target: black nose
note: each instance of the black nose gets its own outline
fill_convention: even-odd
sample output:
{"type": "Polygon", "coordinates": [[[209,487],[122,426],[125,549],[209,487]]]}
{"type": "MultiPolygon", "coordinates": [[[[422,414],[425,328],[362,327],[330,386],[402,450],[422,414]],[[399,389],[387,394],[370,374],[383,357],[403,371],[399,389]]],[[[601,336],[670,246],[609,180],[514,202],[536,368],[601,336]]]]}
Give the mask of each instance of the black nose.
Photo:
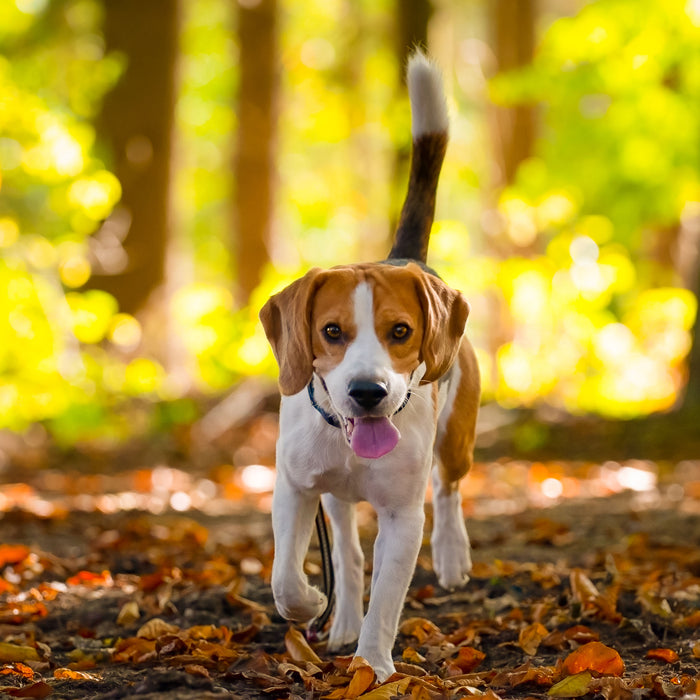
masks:
{"type": "Polygon", "coordinates": [[[350,383],[348,393],[356,403],[364,409],[368,409],[372,408],[378,404],[387,396],[388,392],[385,383],[362,380],[355,380],[350,383]]]}

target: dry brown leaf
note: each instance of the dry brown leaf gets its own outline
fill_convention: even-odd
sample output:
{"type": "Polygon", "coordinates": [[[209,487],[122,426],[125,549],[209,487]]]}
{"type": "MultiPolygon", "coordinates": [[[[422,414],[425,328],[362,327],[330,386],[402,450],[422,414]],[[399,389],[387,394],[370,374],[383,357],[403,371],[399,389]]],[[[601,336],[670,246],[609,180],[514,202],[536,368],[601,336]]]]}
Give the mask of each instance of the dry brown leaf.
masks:
{"type": "Polygon", "coordinates": [[[587,670],[600,675],[622,676],[625,668],[623,661],[618,652],[598,641],[593,641],[580,647],[567,656],[563,663],[563,671],[570,676],[587,670]]]}
{"type": "Polygon", "coordinates": [[[582,569],[575,568],[571,571],[570,578],[570,585],[574,599],[580,602],[585,609],[590,609],[597,610],[603,618],[612,621],[618,622],[622,617],[617,611],[614,604],[609,601],[604,595],[600,593],[594,584],[582,569]]]}
{"type": "Polygon", "coordinates": [[[185,672],[193,676],[205,678],[209,679],[210,677],[209,671],[203,666],[199,664],[186,664],[184,667],[185,672]]]}
{"type": "Polygon", "coordinates": [[[414,617],[406,620],[400,625],[399,630],[403,635],[416,638],[419,644],[435,643],[443,639],[444,636],[438,627],[431,621],[425,618],[419,617],[414,617]]]}
{"type": "Polygon", "coordinates": [[[292,660],[297,661],[309,661],[315,664],[321,664],[322,662],[320,658],[316,653],[309,645],[302,633],[296,628],[290,627],[285,635],[285,646],[292,660]]]}
{"type": "Polygon", "coordinates": [[[655,648],[649,650],[646,655],[646,658],[662,661],[669,663],[674,663],[679,660],[679,656],[674,650],[667,648],[655,648]]]}
{"type": "Polygon", "coordinates": [[[47,697],[53,693],[53,688],[47,683],[43,681],[39,681],[32,684],[21,688],[11,687],[4,687],[0,688],[0,693],[3,693],[12,697],[18,697],[39,699],[47,697]]]}
{"type": "Polygon", "coordinates": [[[549,634],[548,630],[540,623],[536,622],[527,626],[520,631],[519,636],[518,643],[521,649],[527,654],[531,656],[535,655],[541,643],[549,634]]]}
{"type": "Polygon", "coordinates": [[[142,625],[135,635],[139,638],[154,640],[167,634],[175,634],[180,631],[180,628],[166,622],[160,618],[153,618],[142,625]]]}

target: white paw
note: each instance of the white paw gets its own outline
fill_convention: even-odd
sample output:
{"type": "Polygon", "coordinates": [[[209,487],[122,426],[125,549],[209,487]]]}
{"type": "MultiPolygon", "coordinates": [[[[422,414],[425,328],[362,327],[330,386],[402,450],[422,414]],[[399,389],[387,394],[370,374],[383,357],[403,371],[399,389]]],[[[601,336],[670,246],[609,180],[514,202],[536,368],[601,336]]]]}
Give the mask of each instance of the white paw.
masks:
{"type": "Polygon", "coordinates": [[[294,590],[287,589],[274,593],[275,605],[281,616],[288,620],[300,622],[305,622],[317,617],[326,609],[327,597],[317,589],[308,585],[294,590]]]}
{"type": "Polygon", "coordinates": [[[449,540],[445,537],[434,538],[432,542],[433,566],[440,586],[447,590],[463,587],[468,581],[472,566],[469,541],[466,537],[457,537],[449,540]]]}
{"type": "Polygon", "coordinates": [[[362,616],[352,613],[337,611],[333,619],[330,630],[328,640],[328,649],[331,651],[336,651],[345,645],[353,643],[357,641],[362,623],[362,616]]]}
{"type": "Polygon", "coordinates": [[[394,664],[390,654],[383,654],[375,650],[370,650],[366,649],[363,651],[358,647],[356,655],[365,659],[373,669],[379,683],[383,683],[385,681],[396,672],[394,664]]]}

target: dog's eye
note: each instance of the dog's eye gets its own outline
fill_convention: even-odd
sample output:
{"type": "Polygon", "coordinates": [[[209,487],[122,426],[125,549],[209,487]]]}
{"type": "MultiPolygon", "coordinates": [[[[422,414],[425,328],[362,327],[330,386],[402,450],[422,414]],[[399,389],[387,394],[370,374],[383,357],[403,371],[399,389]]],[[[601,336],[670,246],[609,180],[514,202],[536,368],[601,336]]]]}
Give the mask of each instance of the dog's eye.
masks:
{"type": "Polygon", "coordinates": [[[397,340],[404,340],[408,338],[410,334],[411,330],[409,326],[403,323],[399,323],[394,325],[392,329],[391,334],[392,339],[397,340]]]}
{"type": "Polygon", "coordinates": [[[323,332],[327,339],[331,341],[335,341],[340,340],[342,336],[342,332],[340,327],[336,324],[329,324],[324,327],[323,332]]]}

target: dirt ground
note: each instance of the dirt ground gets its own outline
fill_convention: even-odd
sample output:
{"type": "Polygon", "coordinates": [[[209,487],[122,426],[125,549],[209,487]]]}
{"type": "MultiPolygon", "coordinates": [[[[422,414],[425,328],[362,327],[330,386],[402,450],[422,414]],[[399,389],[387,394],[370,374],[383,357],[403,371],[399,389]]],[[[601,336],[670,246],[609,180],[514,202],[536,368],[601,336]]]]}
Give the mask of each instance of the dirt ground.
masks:
{"type": "MultiPolygon", "coordinates": [[[[362,682],[347,668],[352,647],[342,656],[328,655],[322,642],[308,649],[274,611],[269,585],[272,544],[267,495],[235,501],[224,514],[191,507],[187,512],[76,508],[41,495],[51,484],[45,473],[33,491],[34,507],[12,507],[0,517],[0,697],[74,698],[186,698],[355,697],[359,687],[369,697],[454,698],[486,694],[490,699],[535,697],[675,698],[697,693],[700,676],[700,513],[696,490],[700,480],[700,463],[683,466],[684,481],[663,480],[641,491],[625,490],[608,496],[549,499],[547,509],[512,497],[520,487],[514,483],[504,498],[494,486],[465,505],[474,558],[473,576],[465,590],[450,593],[440,590],[431,571],[429,546],[423,549],[406,604],[394,652],[398,675],[383,687],[362,682]],[[612,674],[591,664],[578,673],[565,670],[568,656],[587,645],[587,649],[613,649],[625,666],[612,674]],[[560,686],[568,678],[584,684],[573,689],[560,686]]],[[[362,540],[369,563],[376,521],[365,508],[360,514],[362,540]]],[[[318,552],[312,548],[308,566],[312,577],[319,573],[318,552]]],[[[499,467],[521,474],[523,465],[499,467]]],[[[61,480],[53,491],[67,488],[61,480]]]]}

